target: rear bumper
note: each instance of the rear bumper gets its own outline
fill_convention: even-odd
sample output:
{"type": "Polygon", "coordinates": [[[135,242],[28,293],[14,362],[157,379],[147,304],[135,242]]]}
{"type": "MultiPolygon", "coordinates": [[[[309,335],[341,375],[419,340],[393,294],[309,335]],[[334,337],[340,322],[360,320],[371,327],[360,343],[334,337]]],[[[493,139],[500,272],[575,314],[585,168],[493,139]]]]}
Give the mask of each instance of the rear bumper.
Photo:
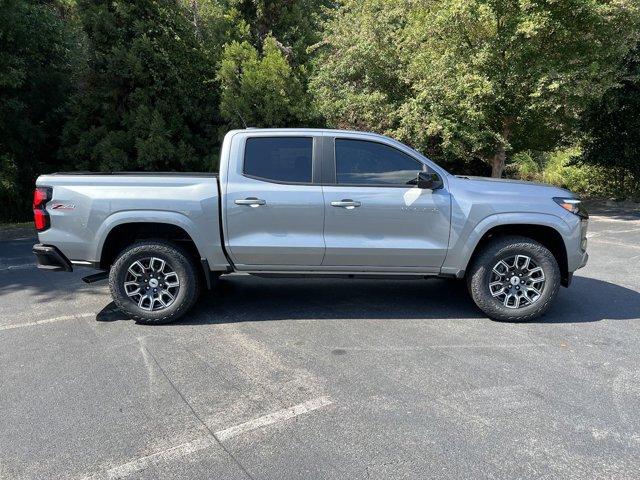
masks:
{"type": "Polygon", "coordinates": [[[33,252],[37,260],[37,265],[39,269],[54,271],[64,271],[71,272],[73,269],[70,261],[54,246],[39,244],[33,245],[33,252]]]}

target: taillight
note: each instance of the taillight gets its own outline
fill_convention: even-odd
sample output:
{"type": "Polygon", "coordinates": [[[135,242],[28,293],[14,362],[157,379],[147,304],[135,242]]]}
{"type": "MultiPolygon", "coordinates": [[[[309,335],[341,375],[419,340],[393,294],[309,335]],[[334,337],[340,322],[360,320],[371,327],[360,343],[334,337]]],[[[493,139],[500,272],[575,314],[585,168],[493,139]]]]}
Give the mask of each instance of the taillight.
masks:
{"type": "Polygon", "coordinates": [[[36,187],[33,199],[33,206],[34,222],[36,230],[39,232],[46,230],[50,225],[49,213],[46,210],[46,203],[52,199],[52,187],[36,187]]]}

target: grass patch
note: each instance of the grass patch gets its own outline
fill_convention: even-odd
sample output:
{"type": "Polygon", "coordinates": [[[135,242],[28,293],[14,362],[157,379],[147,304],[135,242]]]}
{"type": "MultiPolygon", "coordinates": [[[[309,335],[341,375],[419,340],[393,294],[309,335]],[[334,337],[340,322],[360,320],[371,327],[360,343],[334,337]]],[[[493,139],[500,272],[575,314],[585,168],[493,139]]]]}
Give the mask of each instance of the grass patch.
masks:
{"type": "Polygon", "coordinates": [[[0,229],[10,229],[29,228],[33,228],[33,224],[32,220],[27,222],[16,222],[0,223],[0,229]]]}
{"type": "Polygon", "coordinates": [[[0,223],[0,240],[13,240],[21,238],[35,238],[36,234],[35,228],[33,222],[8,222],[6,223],[0,223]]]}

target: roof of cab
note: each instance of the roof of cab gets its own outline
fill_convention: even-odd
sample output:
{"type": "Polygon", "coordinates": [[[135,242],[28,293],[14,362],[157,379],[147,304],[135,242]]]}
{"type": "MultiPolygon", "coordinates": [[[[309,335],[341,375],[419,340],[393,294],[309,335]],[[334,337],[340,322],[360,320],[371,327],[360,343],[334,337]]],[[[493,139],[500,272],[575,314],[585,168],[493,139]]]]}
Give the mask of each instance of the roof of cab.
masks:
{"type": "Polygon", "coordinates": [[[257,131],[262,132],[285,133],[289,132],[302,133],[327,133],[339,135],[340,134],[346,134],[363,135],[394,140],[393,138],[380,134],[374,132],[350,130],[333,129],[311,128],[270,128],[248,127],[243,129],[235,129],[228,132],[229,133],[234,133],[257,131]]]}

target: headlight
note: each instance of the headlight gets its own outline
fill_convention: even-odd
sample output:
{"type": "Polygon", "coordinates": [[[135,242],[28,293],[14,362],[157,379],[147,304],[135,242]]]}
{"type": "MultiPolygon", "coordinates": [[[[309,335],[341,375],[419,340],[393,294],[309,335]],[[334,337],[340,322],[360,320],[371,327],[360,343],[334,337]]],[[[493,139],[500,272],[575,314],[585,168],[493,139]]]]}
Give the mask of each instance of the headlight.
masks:
{"type": "Polygon", "coordinates": [[[553,200],[560,206],[566,210],[584,219],[588,218],[588,213],[579,199],[574,198],[558,197],[554,197],[553,200]]]}

